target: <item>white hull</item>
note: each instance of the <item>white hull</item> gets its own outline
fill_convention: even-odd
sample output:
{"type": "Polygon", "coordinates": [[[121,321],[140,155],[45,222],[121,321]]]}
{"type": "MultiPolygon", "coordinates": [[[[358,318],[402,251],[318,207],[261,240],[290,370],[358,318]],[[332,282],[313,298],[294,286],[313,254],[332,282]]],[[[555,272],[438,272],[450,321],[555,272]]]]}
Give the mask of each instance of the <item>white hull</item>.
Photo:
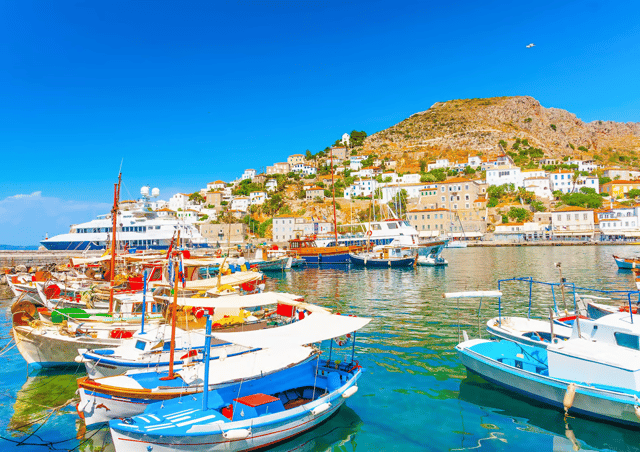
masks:
{"type": "Polygon", "coordinates": [[[44,328],[40,330],[27,326],[14,326],[13,335],[19,351],[28,364],[41,367],[55,367],[77,365],[75,361],[79,349],[107,347],[114,347],[122,344],[123,339],[112,339],[107,337],[95,338],[88,336],[74,337],[70,335],[62,335],[55,329],[44,328]]]}
{"type": "MultiPolygon", "coordinates": [[[[330,409],[316,416],[310,413],[292,420],[279,422],[275,421],[272,425],[261,427],[252,427],[250,422],[246,421],[246,425],[236,425],[234,429],[246,429],[251,428],[251,435],[245,439],[231,440],[224,438],[218,424],[211,425],[209,432],[205,431],[199,436],[177,436],[149,437],[143,434],[122,433],[111,428],[111,434],[116,451],[137,452],[164,452],[187,451],[209,452],[222,451],[245,451],[265,447],[283,441],[315,427],[329,418],[344,404],[345,399],[338,397],[330,409]],[[217,429],[221,433],[214,433],[217,429]]],[[[302,406],[296,410],[309,411],[312,407],[302,406]]],[[[294,413],[282,413],[290,416],[294,413]]]]}
{"type": "MultiPolygon", "coordinates": [[[[557,407],[562,408],[569,382],[541,375],[501,363],[469,350],[465,345],[475,341],[459,344],[457,348],[460,360],[467,369],[500,386],[534,399],[557,407]]],[[[576,393],[568,414],[577,413],[634,426],[640,425],[640,420],[637,416],[635,410],[637,399],[633,395],[614,391],[610,391],[580,384],[576,384],[576,393]]]]}
{"type": "MultiPolygon", "coordinates": [[[[79,390],[80,400],[77,411],[82,414],[88,427],[116,418],[131,417],[142,413],[149,404],[160,401],[164,399],[202,392],[203,388],[202,379],[190,385],[183,382],[182,386],[176,387],[162,386],[162,381],[157,382],[161,385],[149,391],[141,392],[142,388],[130,374],[116,376],[99,379],[104,392],[88,391],[81,386],[79,390]],[[118,392],[109,389],[114,387],[118,392]],[[129,394],[128,398],[121,394],[129,394]]],[[[268,349],[227,358],[226,360],[215,360],[210,363],[210,390],[244,379],[255,379],[314,357],[315,353],[310,347],[301,347],[294,350],[282,350],[276,351],[268,349]]],[[[180,374],[181,368],[176,368],[175,372],[180,374]]]]}

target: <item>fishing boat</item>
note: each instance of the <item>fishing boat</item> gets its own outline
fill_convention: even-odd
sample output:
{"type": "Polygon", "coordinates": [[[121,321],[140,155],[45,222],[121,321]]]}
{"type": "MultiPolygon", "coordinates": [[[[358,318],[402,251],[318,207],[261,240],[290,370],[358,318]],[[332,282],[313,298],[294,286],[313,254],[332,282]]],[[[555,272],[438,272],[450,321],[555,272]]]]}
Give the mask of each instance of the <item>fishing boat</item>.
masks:
{"type": "MultiPolygon", "coordinates": [[[[167,249],[170,245],[177,229],[183,234],[181,244],[190,248],[208,248],[207,241],[200,233],[194,224],[186,223],[176,218],[161,216],[151,208],[151,198],[159,196],[159,190],[154,188],[150,195],[149,187],[141,187],[141,200],[128,206],[123,202],[121,206],[121,214],[119,214],[118,239],[116,243],[118,249],[167,249]]],[[[42,246],[49,250],[103,250],[110,247],[110,235],[113,229],[112,222],[112,214],[104,214],[88,222],[72,225],[68,233],[54,236],[41,241],[42,246]]]]}
{"type": "Polygon", "coordinates": [[[445,247],[449,249],[454,248],[467,248],[468,244],[466,242],[459,240],[449,240],[446,245],[445,247]]]}
{"type": "Polygon", "coordinates": [[[640,389],[640,366],[638,362],[638,336],[640,330],[631,323],[627,315],[626,328],[621,328],[618,319],[613,319],[617,327],[611,328],[612,324],[600,323],[596,329],[591,328],[588,321],[577,321],[575,325],[582,325],[574,328],[574,333],[568,341],[553,342],[544,348],[504,340],[494,341],[475,339],[464,341],[456,347],[460,359],[470,373],[474,373],[497,385],[537,401],[561,408],[568,414],[588,416],[637,427],[640,423],[640,411],[637,394],[640,389]],[[592,341],[591,336],[598,335],[601,340],[592,341]],[[607,334],[616,342],[607,341],[607,334]]]}
{"type": "Polygon", "coordinates": [[[289,245],[292,252],[298,257],[304,259],[307,264],[349,264],[351,261],[349,256],[350,248],[339,244],[338,240],[337,219],[336,215],[335,192],[333,165],[333,158],[331,158],[331,175],[332,193],[333,215],[333,244],[329,243],[320,243],[316,242],[317,236],[315,235],[304,237],[299,236],[289,241],[289,245]]]}
{"type": "MultiPolygon", "coordinates": [[[[459,292],[444,294],[445,298],[498,298],[498,315],[486,321],[486,330],[491,337],[522,343],[536,347],[546,348],[554,338],[558,341],[569,340],[573,330],[573,325],[577,318],[584,320],[590,319],[594,320],[604,314],[593,317],[589,315],[593,305],[609,314],[619,311],[617,307],[598,303],[594,300],[612,300],[612,296],[626,302],[627,312],[632,300],[637,298],[639,294],[636,290],[605,290],[579,287],[561,278],[561,282],[557,283],[537,281],[529,277],[518,277],[498,280],[498,289],[494,291],[459,292]],[[503,299],[503,292],[507,286],[514,286],[516,293],[527,293],[529,297],[506,303],[503,299]],[[505,305],[528,306],[527,317],[504,315],[505,305]],[[535,318],[533,311],[534,300],[543,299],[550,315],[541,318],[535,318]],[[545,292],[543,296],[538,295],[541,290],[545,292]]],[[[480,318],[481,300],[478,310],[478,321],[480,326],[480,318]]]]}
{"type": "Polygon", "coordinates": [[[36,272],[34,275],[26,274],[13,275],[7,274],[6,279],[7,284],[11,290],[15,297],[21,297],[26,300],[39,304],[42,304],[40,297],[37,290],[37,283],[45,280],[44,272],[36,272]]]}
{"type": "Polygon", "coordinates": [[[351,263],[356,266],[389,268],[390,267],[409,267],[414,265],[417,255],[417,250],[405,247],[388,245],[374,248],[372,251],[365,251],[358,253],[350,252],[351,263]]]}
{"type": "MultiPolygon", "coordinates": [[[[241,351],[232,356],[222,353],[215,359],[208,360],[208,364],[190,362],[174,369],[176,359],[169,357],[169,369],[159,367],[147,372],[129,371],[124,374],[94,379],[85,377],[78,380],[80,399],[78,410],[88,426],[103,422],[114,417],[130,416],[141,413],[147,405],[156,401],[195,394],[203,391],[203,374],[210,372],[215,376],[209,383],[214,387],[228,384],[238,379],[253,379],[311,359],[319,352],[314,346],[296,345],[291,341],[281,349],[269,348],[261,349],[268,344],[267,339],[247,352],[241,351]]],[[[277,310],[271,315],[264,314],[275,328],[267,328],[267,322],[259,322],[255,328],[247,324],[241,333],[219,332],[228,330],[216,329],[218,339],[235,344],[244,345],[243,339],[261,330],[270,331],[277,337],[287,337],[288,332],[308,328],[312,330],[319,324],[332,323],[333,316],[326,309],[295,300],[298,296],[284,298],[277,293],[273,298],[279,300],[277,310]],[[238,339],[233,334],[240,334],[242,338],[238,339]]],[[[220,300],[208,299],[186,299],[186,303],[202,302],[206,312],[227,309],[237,309],[237,305],[220,300]],[[212,304],[206,305],[207,300],[212,304]]],[[[249,300],[244,305],[259,306],[269,304],[269,300],[255,298],[257,295],[245,295],[249,300]]],[[[175,349],[175,336],[172,330],[170,353],[175,349]]],[[[176,297],[174,306],[180,301],[176,297]]],[[[205,343],[204,350],[209,350],[205,343]]]]}
{"type": "Polygon", "coordinates": [[[616,263],[619,269],[636,269],[636,268],[640,269],[640,258],[626,258],[613,255],[614,260],[616,263]]]}
{"type": "MultiPolygon", "coordinates": [[[[193,450],[205,451],[224,450],[242,451],[256,449],[280,442],[313,428],[333,415],[358,390],[357,382],[363,371],[351,352],[351,361],[320,360],[318,356],[311,360],[288,368],[269,376],[248,381],[241,381],[212,391],[206,390],[198,396],[151,405],[140,415],[129,418],[111,420],[109,424],[116,451],[160,451],[193,450]]],[[[241,338],[235,332],[224,336],[232,342],[237,340],[246,346],[260,344],[278,349],[286,343],[309,343],[323,340],[357,330],[370,320],[346,316],[331,316],[326,323],[290,331],[285,335],[272,333],[278,330],[259,331],[248,333],[241,338]]]]}
{"type": "Polygon", "coordinates": [[[441,254],[447,243],[447,241],[437,241],[422,245],[418,249],[418,256],[416,261],[417,265],[426,266],[437,267],[448,266],[448,261],[441,256],[441,254]]]}
{"type": "Polygon", "coordinates": [[[350,248],[346,246],[321,246],[317,244],[315,236],[307,236],[305,237],[299,237],[289,240],[289,246],[292,252],[294,252],[308,264],[348,264],[351,262],[350,257],[350,248]]]}
{"type": "MultiPolygon", "coordinates": [[[[300,296],[281,292],[264,292],[259,294],[243,295],[235,294],[214,298],[177,298],[176,303],[178,308],[189,314],[187,320],[178,318],[175,324],[183,330],[176,330],[175,346],[176,364],[182,364],[182,359],[189,359],[191,363],[201,361],[204,354],[204,324],[199,323],[201,318],[206,321],[205,312],[214,324],[214,331],[246,331],[277,327],[316,313],[328,313],[326,309],[305,303],[300,296]]],[[[132,338],[117,348],[105,348],[94,350],[81,350],[75,362],[83,362],[91,379],[120,374],[129,371],[137,371],[166,370],[170,363],[170,338],[166,325],[147,331],[142,330],[135,333],[132,338]]],[[[225,342],[214,340],[212,344],[211,357],[224,354],[228,357],[250,349],[225,342]]]]}

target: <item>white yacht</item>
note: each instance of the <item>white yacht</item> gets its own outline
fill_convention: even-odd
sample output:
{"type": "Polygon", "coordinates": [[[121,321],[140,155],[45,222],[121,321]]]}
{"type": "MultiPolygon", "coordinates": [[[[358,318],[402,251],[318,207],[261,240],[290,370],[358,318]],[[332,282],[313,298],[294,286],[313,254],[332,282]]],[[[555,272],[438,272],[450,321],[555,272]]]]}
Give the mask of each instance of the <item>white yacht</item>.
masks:
{"type": "MultiPolygon", "coordinates": [[[[342,234],[338,234],[338,242],[337,246],[375,246],[382,245],[405,246],[419,246],[419,235],[416,229],[411,226],[408,221],[400,219],[388,219],[380,221],[374,221],[350,225],[341,225],[340,227],[350,226],[353,228],[360,228],[361,232],[342,234]]],[[[316,242],[318,246],[336,246],[334,235],[324,237],[317,237],[316,242]]]]}
{"type": "MultiPolygon", "coordinates": [[[[180,231],[181,243],[190,248],[204,248],[208,247],[206,239],[202,236],[195,225],[181,220],[169,215],[163,216],[160,212],[152,210],[150,203],[150,198],[159,196],[159,190],[155,187],[149,196],[149,187],[142,187],[140,200],[136,202],[121,202],[117,220],[118,227],[116,236],[118,247],[131,249],[167,249],[175,234],[180,231]]],[[[101,250],[109,247],[112,236],[112,218],[110,212],[88,222],[72,225],[69,233],[57,235],[40,242],[47,250],[101,250]]]]}

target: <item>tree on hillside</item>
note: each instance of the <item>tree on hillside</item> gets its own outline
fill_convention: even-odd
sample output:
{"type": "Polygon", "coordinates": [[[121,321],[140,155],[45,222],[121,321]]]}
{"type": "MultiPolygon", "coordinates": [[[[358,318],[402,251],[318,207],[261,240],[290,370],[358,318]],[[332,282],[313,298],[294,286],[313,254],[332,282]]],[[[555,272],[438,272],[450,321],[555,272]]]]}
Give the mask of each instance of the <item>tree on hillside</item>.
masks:
{"type": "Polygon", "coordinates": [[[364,141],[367,136],[366,132],[362,131],[358,132],[358,131],[353,130],[350,135],[350,143],[351,147],[362,146],[363,146],[364,142],[364,141]]]}
{"type": "Polygon", "coordinates": [[[201,194],[200,192],[195,192],[191,194],[188,199],[193,202],[197,204],[201,204],[204,203],[205,199],[201,194]]]}

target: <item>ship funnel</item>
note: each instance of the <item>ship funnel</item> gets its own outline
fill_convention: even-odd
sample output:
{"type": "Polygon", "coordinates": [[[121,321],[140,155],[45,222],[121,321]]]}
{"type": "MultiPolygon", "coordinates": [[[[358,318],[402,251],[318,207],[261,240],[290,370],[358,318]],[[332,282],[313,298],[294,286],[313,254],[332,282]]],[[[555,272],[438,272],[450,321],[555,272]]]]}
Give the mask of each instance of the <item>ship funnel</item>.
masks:
{"type": "Polygon", "coordinates": [[[151,194],[152,192],[152,197],[158,197],[160,193],[159,189],[157,188],[153,188],[151,194]]]}
{"type": "Polygon", "coordinates": [[[148,197],[149,193],[149,187],[147,186],[143,186],[140,190],[141,195],[145,197],[148,197]]]}

